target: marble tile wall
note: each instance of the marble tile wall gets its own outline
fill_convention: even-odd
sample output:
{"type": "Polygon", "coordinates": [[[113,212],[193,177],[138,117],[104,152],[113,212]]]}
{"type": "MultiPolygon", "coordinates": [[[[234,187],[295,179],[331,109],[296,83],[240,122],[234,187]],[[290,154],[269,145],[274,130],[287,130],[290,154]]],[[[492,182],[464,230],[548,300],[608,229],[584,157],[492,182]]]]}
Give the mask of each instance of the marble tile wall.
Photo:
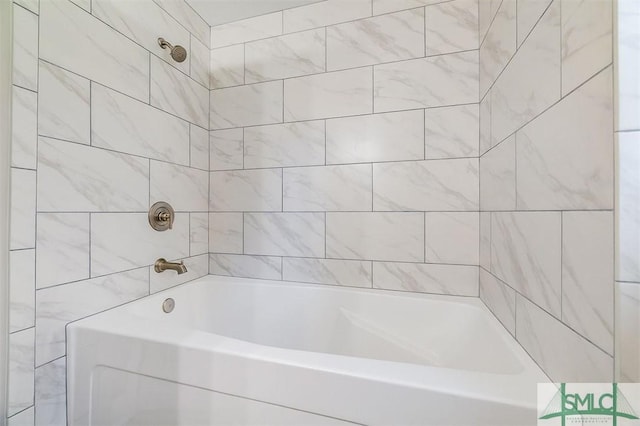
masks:
{"type": "MultiPolygon", "coordinates": [[[[615,183],[614,148],[613,1],[546,0],[483,1],[480,10],[480,198],[480,298],[553,381],[586,382],[612,381],[614,377],[614,206],[615,183]]],[[[640,158],[629,152],[626,158],[635,165],[640,158]]],[[[627,297],[625,303],[632,304],[633,297],[627,297]]],[[[637,240],[637,232],[627,240],[637,240]]],[[[635,200],[628,203],[632,211],[635,200]]]]}
{"type": "Polygon", "coordinates": [[[14,45],[12,169],[12,211],[10,269],[10,326],[9,425],[66,425],[65,325],[73,321],[207,274],[209,261],[209,100],[210,28],[184,1],[57,1],[17,0],[13,3],[14,25],[14,45]],[[168,200],[178,212],[173,231],[155,233],[148,225],[146,212],[153,201],[168,200]],[[184,259],[189,271],[186,275],[157,274],[150,268],[157,257],[184,259]],[[184,63],[176,63],[156,44],[158,35],[187,48],[188,56],[184,63]]]}
{"type": "Polygon", "coordinates": [[[478,0],[456,0],[445,3],[431,0],[329,0],[212,28],[211,41],[209,244],[211,274],[382,289],[386,290],[479,296],[479,81],[478,0]]]}

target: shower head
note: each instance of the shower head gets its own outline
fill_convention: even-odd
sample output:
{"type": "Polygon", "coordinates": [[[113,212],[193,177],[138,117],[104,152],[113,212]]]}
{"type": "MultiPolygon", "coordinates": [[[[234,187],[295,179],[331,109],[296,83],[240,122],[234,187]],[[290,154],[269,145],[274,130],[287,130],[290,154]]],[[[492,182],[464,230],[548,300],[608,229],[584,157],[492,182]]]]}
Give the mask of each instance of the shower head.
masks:
{"type": "Polygon", "coordinates": [[[185,48],[179,45],[173,46],[163,38],[161,37],[157,39],[159,44],[163,49],[170,48],[170,54],[173,59],[178,62],[183,62],[187,56],[187,52],[185,48]]]}

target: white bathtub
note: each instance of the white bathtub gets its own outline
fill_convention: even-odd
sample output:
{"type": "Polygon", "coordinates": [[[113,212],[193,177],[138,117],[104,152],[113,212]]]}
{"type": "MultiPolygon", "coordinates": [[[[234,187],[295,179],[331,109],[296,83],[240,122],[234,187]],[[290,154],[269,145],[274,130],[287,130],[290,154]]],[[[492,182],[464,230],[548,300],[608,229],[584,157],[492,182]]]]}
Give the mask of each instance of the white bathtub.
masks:
{"type": "Polygon", "coordinates": [[[369,425],[523,425],[536,423],[536,383],[549,380],[478,299],[380,291],[210,276],[68,325],[68,416],[70,425],[314,425],[364,424],[369,425]],[[164,299],[174,298],[176,308],[168,314],[161,309],[164,299]]]}

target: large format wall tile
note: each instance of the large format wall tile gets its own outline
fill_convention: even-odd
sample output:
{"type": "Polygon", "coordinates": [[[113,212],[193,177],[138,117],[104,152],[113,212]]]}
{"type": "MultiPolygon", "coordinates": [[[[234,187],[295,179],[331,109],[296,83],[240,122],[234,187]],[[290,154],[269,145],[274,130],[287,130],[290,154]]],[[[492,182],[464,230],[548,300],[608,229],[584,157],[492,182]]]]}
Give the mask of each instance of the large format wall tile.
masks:
{"type": "Polygon", "coordinates": [[[491,219],[492,212],[480,212],[480,222],[479,237],[480,241],[479,250],[479,265],[489,271],[491,268],[491,219]]]}
{"type": "Polygon", "coordinates": [[[264,38],[276,36],[282,34],[283,19],[281,11],[269,14],[246,19],[221,25],[215,26],[211,28],[211,40],[210,47],[215,48],[235,44],[243,43],[264,38]]]}
{"type": "Polygon", "coordinates": [[[33,406],[29,408],[18,413],[7,419],[8,426],[33,426],[35,423],[35,407],[33,406]]]}
{"type": "Polygon", "coordinates": [[[416,212],[395,212],[391,213],[326,213],[326,254],[328,258],[419,262],[424,261],[424,214],[416,212]]]}
{"type": "Polygon", "coordinates": [[[38,16],[14,4],[13,7],[13,25],[15,29],[13,33],[13,78],[12,83],[18,86],[29,89],[34,91],[38,89],[38,41],[39,21],[38,16]]]}
{"type": "Polygon", "coordinates": [[[283,258],[283,280],[288,281],[295,281],[312,283],[362,287],[372,287],[372,267],[371,262],[367,261],[338,260],[330,259],[296,258],[283,258]]]}
{"type": "Polygon", "coordinates": [[[244,213],[244,253],[256,255],[293,256],[312,257],[324,257],[325,247],[325,220],[324,213],[244,213]]]}
{"type": "Polygon", "coordinates": [[[284,81],[284,121],[294,121],[362,114],[373,113],[372,71],[369,67],[289,79],[284,81]]]}
{"type": "Polygon", "coordinates": [[[67,425],[66,412],[66,356],[51,362],[36,369],[35,382],[36,393],[35,396],[35,424],[60,425],[67,425]]]}
{"type": "Polygon", "coordinates": [[[515,291],[482,268],[480,268],[480,298],[489,308],[498,319],[511,334],[515,336],[516,295],[515,291]]]}
{"type": "Polygon", "coordinates": [[[146,211],[149,206],[149,160],[77,144],[42,138],[39,145],[38,188],[38,211],[52,212],[97,211],[146,211]]]}
{"type": "Polygon", "coordinates": [[[197,211],[204,212],[208,211],[209,172],[205,171],[168,163],[156,161],[151,161],[150,174],[150,204],[160,201],[166,201],[177,211],[197,211]]]}
{"type": "Polygon", "coordinates": [[[211,29],[207,22],[185,1],[163,0],[153,0],[157,4],[170,14],[173,18],[179,22],[209,48],[211,29]]]}
{"type": "Polygon", "coordinates": [[[449,0],[372,0],[372,6],[374,15],[382,14],[400,10],[413,8],[422,6],[440,3],[444,2],[449,0]]]}
{"type": "Polygon", "coordinates": [[[640,381],[640,345],[638,341],[638,335],[640,335],[640,285],[637,283],[629,283],[617,282],[616,287],[615,337],[616,343],[615,352],[616,374],[615,380],[619,382],[634,382],[636,383],[640,381]]]}
{"type": "Polygon", "coordinates": [[[190,151],[190,166],[196,168],[209,171],[210,151],[210,133],[206,128],[202,128],[194,124],[190,124],[189,127],[190,151]]]}
{"type": "Polygon", "coordinates": [[[9,337],[9,343],[8,388],[8,401],[7,414],[10,416],[31,406],[34,402],[34,328],[30,328],[25,330],[13,333],[9,337]]]}
{"type": "Polygon", "coordinates": [[[617,7],[617,62],[616,69],[618,85],[617,117],[616,130],[640,130],[640,87],[637,83],[637,77],[640,73],[640,61],[638,61],[638,40],[640,36],[640,26],[636,24],[640,18],[640,3],[634,0],[617,0],[617,7]]]}
{"type": "Polygon", "coordinates": [[[240,44],[211,50],[210,55],[210,87],[214,89],[235,86],[244,84],[245,80],[245,44],[240,44]]]}
{"type": "Polygon", "coordinates": [[[374,75],[375,112],[453,105],[478,102],[478,51],[457,53],[374,66],[374,75]]]}
{"type": "Polygon", "coordinates": [[[479,106],[475,104],[457,106],[425,109],[425,151],[427,159],[467,157],[478,157],[479,133],[479,106]]]}
{"type": "Polygon", "coordinates": [[[277,280],[282,279],[282,260],[280,257],[258,256],[239,255],[229,254],[210,254],[209,272],[214,275],[218,275],[240,277],[277,280]]]}
{"type": "Polygon", "coordinates": [[[282,211],[282,169],[268,169],[267,170],[223,171],[210,173],[210,192],[209,203],[211,211],[282,211]]]}
{"type": "Polygon", "coordinates": [[[479,261],[479,212],[427,212],[425,225],[426,229],[426,251],[425,260],[429,263],[461,264],[472,265],[477,265],[479,261]]]}
{"type": "Polygon", "coordinates": [[[518,45],[519,47],[534,27],[552,0],[517,0],[517,35],[518,45]]]}
{"type": "Polygon", "coordinates": [[[278,123],[283,121],[283,81],[274,81],[264,83],[213,90],[210,93],[210,129],[221,129],[245,126],[278,123]]]}
{"type": "Polygon", "coordinates": [[[478,49],[478,2],[484,0],[454,0],[425,8],[426,28],[426,52],[428,56],[469,50],[478,49]]]}
{"type": "Polygon", "coordinates": [[[10,333],[35,326],[35,265],[36,258],[34,249],[19,250],[11,251],[9,259],[9,307],[10,311],[9,316],[10,333]]]}
{"type": "Polygon", "coordinates": [[[91,121],[92,145],[127,153],[187,165],[189,161],[189,124],[179,118],[102,86],[93,83],[91,94],[91,121]]]}
{"type": "Polygon", "coordinates": [[[422,57],[425,51],[425,37],[424,8],[410,10],[346,23],[327,27],[327,64],[328,70],[335,70],[422,57]]]}
{"type": "Polygon", "coordinates": [[[36,202],[36,171],[11,168],[11,187],[10,212],[11,216],[10,235],[10,249],[22,249],[35,247],[36,202]]]}
{"type": "Polygon", "coordinates": [[[617,251],[616,279],[621,281],[640,282],[640,170],[637,165],[640,164],[640,132],[617,132],[619,165],[618,167],[619,191],[617,199],[617,251]]]}
{"type": "Polygon", "coordinates": [[[202,255],[200,254],[208,253],[209,243],[209,214],[206,212],[193,213],[192,211],[189,218],[190,228],[190,236],[189,240],[190,244],[190,250],[189,252],[191,256],[202,255]]]}
{"type": "Polygon", "coordinates": [[[313,28],[326,26],[339,23],[367,17],[371,15],[371,0],[353,0],[346,2],[339,0],[328,0],[300,7],[288,9],[283,12],[283,28],[285,33],[294,32],[313,28]]]}
{"type": "MultiPolygon", "coordinates": [[[[486,36],[488,30],[503,0],[483,0],[479,2],[479,11],[478,15],[479,25],[479,37],[481,42],[486,36]]],[[[377,0],[380,1],[395,1],[393,0],[377,0]]]]}
{"type": "Polygon", "coordinates": [[[40,57],[52,63],[146,102],[149,98],[149,55],[147,51],[99,20],[67,1],[45,1],[41,3],[40,26],[40,57]],[[69,49],[68,42],[73,39],[73,49],[69,49]]]}
{"type": "Polygon", "coordinates": [[[516,0],[503,0],[480,48],[480,93],[482,97],[492,85],[516,51],[516,0]]]}
{"type": "Polygon", "coordinates": [[[13,85],[12,106],[12,124],[11,128],[12,132],[11,141],[11,166],[29,169],[35,169],[37,161],[38,108],[38,94],[28,90],[13,85]]]}
{"type": "Polygon", "coordinates": [[[374,164],[373,171],[374,210],[380,210],[459,211],[477,210],[479,202],[478,197],[478,159],[454,159],[452,160],[433,160],[423,161],[374,164]]]}
{"type": "Polygon", "coordinates": [[[241,254],[243,251],[243,213],[209,213],[209,251],[216,253],[234,253],[241,254]]]}
{"type": "Polygon", "coordinates": [[[240,128],[238,129],[232,129],[215,131],[209,132],[210,154],[209,164],[211,171],[241,169],[243,168],[243,134],[244,130],[240,128]]]}
{"type": "Polygon", "coordinates": [[[373,281],[374,288],[427,293],[448,294],[466,296],[478,296],[478,266],[443,265],[412,263],[388,263],[374,262],[373,281]]]}
{"type": "Polygon", "coordinates": [[[516,139],[514,135],[507,139],[489,151],[480,158],[480,209],[484,211],[497,210],[515,210],[516,206],[516,139]]]}

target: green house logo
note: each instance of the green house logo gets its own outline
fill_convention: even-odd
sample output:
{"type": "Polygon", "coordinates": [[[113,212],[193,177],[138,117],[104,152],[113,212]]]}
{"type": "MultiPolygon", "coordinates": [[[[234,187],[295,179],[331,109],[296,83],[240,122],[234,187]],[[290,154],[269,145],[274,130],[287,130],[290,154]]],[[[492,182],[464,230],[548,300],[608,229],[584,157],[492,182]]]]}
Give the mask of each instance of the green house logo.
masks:
{"type": "Polygon", "coordinates": [[[614,426],[616,426],[619,418],[638,420],[639,418],[629,402],[620,390],[617,383],[613,383],[610,391],[600,392],[568,392],[566,384],[562,383],[559,389],[543,411],[539,419],[544,420],[556,418],[561,418],[561,426],[565,426],[568,418],[572,423],[576,420],[580,419],[585,422],[594,423],[598,423],[598,416],[604,421],[603,417],[611,421],[614,426]]]}

